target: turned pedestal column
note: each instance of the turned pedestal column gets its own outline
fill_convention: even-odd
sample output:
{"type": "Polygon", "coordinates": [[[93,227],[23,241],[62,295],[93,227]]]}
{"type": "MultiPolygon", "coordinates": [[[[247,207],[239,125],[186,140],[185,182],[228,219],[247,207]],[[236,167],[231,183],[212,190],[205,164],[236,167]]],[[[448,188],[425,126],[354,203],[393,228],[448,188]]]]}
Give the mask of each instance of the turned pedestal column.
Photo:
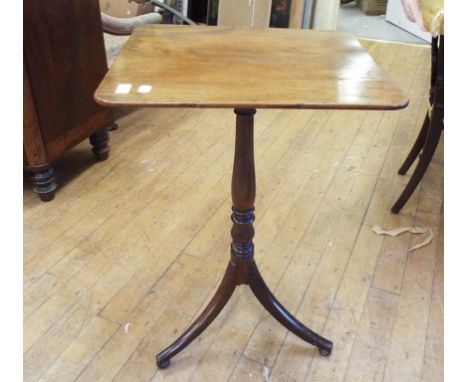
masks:
{"type": "Polygon", "coordinates": [[[255,193],[256,187],[255,181],[254,144],[253,134],[255,109],[235,109],[236,116],[236,132],[235,151],[231,191],[233,205],[231,219],[233,223],[231,231],[232,240],[231,247],[231,257],[226,272],[216,293],[205,309],[190,327],[172,344],[156,356],[158,368],[167,368],[170,364],[170,359],[191,343],[217,316],[231,297],[237,285],[248,284],[255,296],[268,312],[285,327],[307,342],[318,347],[320,354],[326,356],[331,354],[333,343],[310,330],[283,307],[267,287],[254,261],[254,246],[253,242],[254,232],[253,223],[255,219],[254,210],[255,193]]]}

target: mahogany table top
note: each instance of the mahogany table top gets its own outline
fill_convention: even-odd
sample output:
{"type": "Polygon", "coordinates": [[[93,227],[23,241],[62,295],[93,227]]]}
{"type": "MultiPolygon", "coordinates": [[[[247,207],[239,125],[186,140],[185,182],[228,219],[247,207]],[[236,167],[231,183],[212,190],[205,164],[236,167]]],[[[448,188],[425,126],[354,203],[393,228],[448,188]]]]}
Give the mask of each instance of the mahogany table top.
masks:
{"type": "Polygon", "coordinates": [[[341,32],[291,29],[257,29],[225,27],[155,25],[138,27],[132,35],[95,93],[96,102],[109,106],[195,107],[218,108],[294,108],[323,109],[397,109],[405,107],[408,101],[406,96],[354,37],[341,32]]]}

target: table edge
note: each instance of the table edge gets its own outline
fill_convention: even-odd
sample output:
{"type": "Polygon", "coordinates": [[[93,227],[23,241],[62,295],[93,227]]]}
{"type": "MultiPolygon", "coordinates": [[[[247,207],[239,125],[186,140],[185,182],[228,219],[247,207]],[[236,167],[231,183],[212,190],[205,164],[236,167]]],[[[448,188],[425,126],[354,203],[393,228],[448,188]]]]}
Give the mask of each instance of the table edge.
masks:
{"type": "Polygon", "coordinates": [[[316,109],[339,110],[398,110],[406,108],[409,104],[409,98],[400,103],[390,104],[378,104],[372,105],[355,103],[357,104],[306,104],[299,103],[295,104],[289,103],[284,104],[278,103],[228,103],[218,102],[200,104],[196,103],[178,102],[136,102],[114,101],[101,97],[94,92],[94,100],[99,104],[106,107],[143,107],[166,108],[195,108],[218,109],[248,108],[261,109],[307,109],[312,110],[316,109]]]}

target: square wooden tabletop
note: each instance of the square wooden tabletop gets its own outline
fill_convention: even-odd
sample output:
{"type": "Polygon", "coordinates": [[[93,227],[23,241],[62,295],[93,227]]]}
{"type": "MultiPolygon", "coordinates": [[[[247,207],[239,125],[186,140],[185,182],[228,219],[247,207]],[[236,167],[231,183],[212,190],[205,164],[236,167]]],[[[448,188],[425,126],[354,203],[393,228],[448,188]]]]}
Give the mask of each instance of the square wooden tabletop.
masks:
{"type": "Polygon", "coordinates": [[[140,27],[135,30],[95,93],[96,102],[109,106],[119,106],[123,105],[165,107],[246,108],[371,109],[397,109],[405,107],[408,101],[406,96],[354,37],[340,32],[290,29],[259,29],[224,27],[154,25],[140,27]]]}

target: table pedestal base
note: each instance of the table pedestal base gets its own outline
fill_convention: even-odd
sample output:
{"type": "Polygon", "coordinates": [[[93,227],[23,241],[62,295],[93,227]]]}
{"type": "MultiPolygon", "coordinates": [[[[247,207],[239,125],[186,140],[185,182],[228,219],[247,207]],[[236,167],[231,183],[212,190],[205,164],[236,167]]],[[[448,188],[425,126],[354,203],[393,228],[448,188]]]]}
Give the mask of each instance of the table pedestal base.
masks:
{"type": "Polygon", "coordinates": [[[285,327],[305,341],[317,347],[321,355],[326,356],[331,354],[333,343],[313,332],[299,321],[281,305],[269,289],[261,276],[254,260],[254,246],[253,242],[254,232],[253,224],[255,217],[254,213],[255,187],[255,174],[253,136],[253,118],[256,109],[234,109],[237,115],[236,126],[236,139],[232,186],[233,213],[231,217],[233,223],[231,234],[233,240],[231,246],[231,258],[221,283],[216,293],[206,308],[190,327],[172,344],[156,356],[157,366],[162,369],[170,367],[170,359],[181,351],[203,332],[218,315],[232,295],[237,285],[248,284],[255,296],[268,312],[285,327]]]}
{"type": "Polygon", "coordinates": [[[171,345],[156,356],[158,368],[164,369],[170,366],[170,359],[182,350],[201,334],[218,315],[232,295],[236,286],[242,284],[248,284],[252,291],[259,301],[272,316],[288,329],[301,338],[312,345],[317,346],[321,355],[326,356],[331,354],[333,344],[329,341],[309,329],[299,321],[283,307],[268,288],[260,274],[252,256],[249,260],[241,259],[234,259],[230,261],[222,281],[216,293],[206,308],[191,326],[171,345]]]}

